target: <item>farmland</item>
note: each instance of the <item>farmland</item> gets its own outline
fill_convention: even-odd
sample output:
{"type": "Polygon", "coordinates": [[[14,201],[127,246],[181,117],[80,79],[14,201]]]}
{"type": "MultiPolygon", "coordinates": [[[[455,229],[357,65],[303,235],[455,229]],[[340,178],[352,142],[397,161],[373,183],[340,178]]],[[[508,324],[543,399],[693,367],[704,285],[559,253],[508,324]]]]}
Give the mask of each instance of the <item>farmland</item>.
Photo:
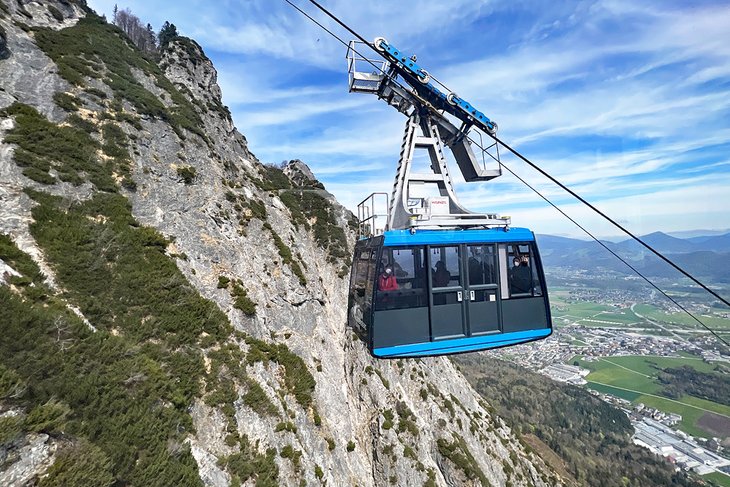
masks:
{"type": "Polygon", "coordinates": [[[576,360],[581,366],[592,371],[586,378],[589,387],[600,392],[607,393],[630,401],[635,404],[641,403],[648,407],[655,408],[664,412],[680,414],[683,418],[679,425],[680,429],[694,436],[706,437],[730,435],[730,407],[703,399],[687,395],[674,399],[661,396],[663,387],[657,380],[658,373],[665,369],[689,366],[699,372],[710,373],[717,373],[713,364],[707,363],[696,357],[674,357],[626,356],[622,357],[599,358],[591,361],[580,359],[576,360]]]}

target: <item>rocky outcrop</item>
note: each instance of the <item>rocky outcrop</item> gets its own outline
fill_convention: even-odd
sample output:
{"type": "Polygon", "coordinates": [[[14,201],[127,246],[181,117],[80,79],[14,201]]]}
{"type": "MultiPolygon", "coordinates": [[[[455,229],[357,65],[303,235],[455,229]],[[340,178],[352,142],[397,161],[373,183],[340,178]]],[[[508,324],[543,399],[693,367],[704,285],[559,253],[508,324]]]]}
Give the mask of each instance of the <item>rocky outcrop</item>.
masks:
{"type": "Polygon", "coordinates": [[[47,434],[33,434],[19,440],[3,457],[0,465],[7,465],[7,468],[0,469],[0,485],[7,486],[19,486],[28,485],[42,472],[49,468],[53,463],[57,446],[56,442],[51,440],[47,434]]]}
{"type": "MultiPolygon", "coordinates": [[[[230,440],[230,426],[261,455],[273,447],[281,485],[462,485],[556,486],[560,482],[538,457],[528,452],[501,419],[495,416],[447,358],[377,361],[370,356],[362,343],[346,328],[347,260],[327,251],[311,229],[315,222],[287,196],[297,188],[324,194],[328,211],[335,215],[351,250],[353,236],[346,224],[350,213],[334,201],[304,162],[295,160],[282,169],[263,166],[253,155],[222,104],[214,67],[195,42],[185,38],[173,41],[161,57],[165,75],[187,99],[203,126],[199,134],[143,112],[127,99],[115,109],[109,99],[93,99],[55,74],[58,67],[35,45],[32,35],[5,19],[0,22],[7,30],[11,58],[0,62],[0,109],[18,101],[35,107],[53,122],[67,121],[67,113],[56,105],[53,95],[63,91],[83,101],[77,117],[94,124],[114,108],[119,126],[129,138],[131,180],[121,191],[131,203],[134,219],[175,241],[166,249],[190,283],[225,312],[235,329],[260,342],[232,338],[230,344],[248,353],[257,343],[280,344],[302,361],[260,360],[241,365],[253,383],[239,384],[229,413],[198,398],[190,409],[195,431],[187,440],[205,486],[229,486],[233,477],[221,460],[240,449],[230,440]],[[293,373],[312,376],[311,402],[304,401],[288,386],[293,373]],[[254,389],[268,406],[265,413],[251,404],[246,395],[254,389]],[[243,307],[228,285],[228,281],[239,283],[248,301],[243,307]]],[[[29,231],[31,201],[21,188],[36,187],[72,200],[87,199],[94,190],[88,183],[77,186],[60,182],[48,187],[27,179],[13,161],[14,145],[0,143],[0,233],[8,234],[41,265],[44,260],[29,231]]],[[[62,22],[48,20],[36,1],[25,6],[32,18],[58,28],[71,23],[80,10],[74,4],[51,2],[64,14],[62,22]]],[[[153,73],[136,68],[132,72],[138,83],[160,98],[164,90],[153,73]]],[[[40,475],[49,462],[50,450],[28,465],[36,465],[33,476],[40,475]]],[[[0,121],[0,139],[12,126],[12,116],[0,121]]],[[[110,88],[95,80],[88,81],[96,90],[107,92],[110,88]]],[[[23,16],[18,3],[9,2],[14,17],[23,16]]],[[[17,476],[8,485],[24,485],[26,481],[17,476]]],[[[5,476],[18,463],[3,466],[5,476]]],[[[165,95],[164,106],[171,107],[170,97],[165,95]]]]}
{"type": "Polygon", "coordinates": [[[248,150],[245,137],[236,130],[229,110],[222,102],[222,94],[217,82],[217,72],[211,61],[204,53],[201,47],[194,40],[184,37],[176,37],[163,49],[160,65],[163,69],[167,78],[180,89],[188,94],[201,110],[209,114],[206,118],[206,133],[210,134],[214,133],[232,142],[232,146],[241,147],[247,159],[257,161],[254,155],[248,150]]]}

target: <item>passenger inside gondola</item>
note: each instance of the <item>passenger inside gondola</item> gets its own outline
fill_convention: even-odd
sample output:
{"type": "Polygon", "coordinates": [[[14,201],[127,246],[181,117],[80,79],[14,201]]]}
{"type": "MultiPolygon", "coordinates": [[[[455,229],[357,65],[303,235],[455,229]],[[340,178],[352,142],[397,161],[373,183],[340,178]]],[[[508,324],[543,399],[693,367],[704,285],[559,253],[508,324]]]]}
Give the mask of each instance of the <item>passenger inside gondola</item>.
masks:
{"type": "Polygon", "coordinates": [[[451,279],[451,275],[443,261],[438,261],[435,266],[435,270],[432,277],[433,279],[433,287],[444,287],[448,286],[451,279]]]}
{"type": "Polygon", "coordinates": [[[378,291],[390,291],[397,290],[398,286],[396,278],[391,267],[387,266],[381,274],[378,281],[378,291]]]}
{"type": "Polygon", "coordinates": [[[515,257],[513,261],[514,266],[510,270],[510,294],[527,294],[532,292],[532,282],[531,273],[527,256],[523,256],[521,257],[515,257]]]}

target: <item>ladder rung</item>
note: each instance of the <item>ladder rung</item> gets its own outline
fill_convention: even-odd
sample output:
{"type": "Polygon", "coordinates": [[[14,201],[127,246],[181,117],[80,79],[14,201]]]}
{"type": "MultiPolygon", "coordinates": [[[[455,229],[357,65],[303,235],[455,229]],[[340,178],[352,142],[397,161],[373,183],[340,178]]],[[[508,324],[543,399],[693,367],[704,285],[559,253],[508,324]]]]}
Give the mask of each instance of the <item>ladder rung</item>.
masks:
{"type": "Polygon", "coordinates": [[[432,137],[420,137],[420,136],[415,138],[415,143],[417,148],[418,147],[432,146],[436,144],[436,140],[432,137]]]}
{"type": "Polygon", "coordinates": [[[444,181],[444,178],[442,174],[428,173],[420,173],[416,174],[412,173],[409,176],[409,181],[422,182],[437,182],[444,181]]]}

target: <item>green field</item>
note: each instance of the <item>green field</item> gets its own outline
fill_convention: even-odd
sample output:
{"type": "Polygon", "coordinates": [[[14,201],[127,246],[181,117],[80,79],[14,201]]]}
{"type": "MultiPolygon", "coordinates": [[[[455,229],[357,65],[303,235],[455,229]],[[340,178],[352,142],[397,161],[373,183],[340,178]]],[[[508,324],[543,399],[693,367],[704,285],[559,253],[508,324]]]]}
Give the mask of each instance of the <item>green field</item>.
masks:
{"type": "MultiPolygon", "coordinates": [[[[648,320],[654,321],[671,330],[676,329],[696,330],[702,328],[694,319],[683,312],[667,312],[652,304],[644,303],[636,304],[635,311],[645,319],[639,317],[629,308],[618,308],[609,304],[601,304],[585,301],[575,301],[570,289],[562,287],[557,287],[550,290],[550,298],[552,315],[557,326],[578,323],[585,326],[606,327],[635,326],[649,328],[653,326],[648,320]]],[[[730,334],[730,318],[721,317],[729,311],[722,308],[713,308],[703,313],[693,312],[704,324],[715,330],[720,330],[724,334],[730,334]]],[[[655,332],[647,331],[645,333],[655,335],[668,335],[665,331],[659,329],[655,332]]],[[[687,294],[690,298],[695,295],[687,294]]]]}
{"type": "Polygon", "coordinates": [[[627,356],[602,358],[596,361],[588,362],[576,356],[570,362],[578,361],[581,366],[592,371],[586,378],[589,388],[631,401],[635,404],[641,403],[668,413],[680,414],[683,418],[679,425],[680,429],[694,436],[711,437],[712,435],[697,425],[698,420],[709,411],[730,418],[730,407],[691,396],[684,396],[676,400],[661,397],[662,386],[654,381],[660,369],[690,366],[700,372],[710,373],[714,371],[714,365],[706,363],[697,357],[690,356],[678,357],[627,356]]]}
{"type": "Polygon", "coordinates": [[[608,386],[607,385],[594,383],[589,381],[588,386],[589,388],[605,394],[609,394],[629,401],[634,402],[638,398],[642,396],[642,394],[628,391],[614,387],[608,386]]]}
{"type": "Polygon", "coordinates": [[[597,370],[614,367],[616,366],[606,362],[609,361],[641,374],[654,376],[661,370],[668,368],[678,368],[686,365],[691,367],[700,372],[705,372],[710,373],[714,371],[715,365],[703,361],[703,359],[694,355],[686,354],[682,357],[646,356],[633,356],[611,357],[603,359],[599,362],[590,362],[589,365],[593,365],[597,370]]]}
{"type": "MultiPolygon", "coordinates": [[[[668,313],[652,305],[646,304],[637,304],[634,311],[647,318],[659,322],[676,325],[686,328],[697,328],[701,326],[693,319],[685,313],[681,312],[673,313],[668,313]]],[[[730,320],[719,316],[699,315],[695,314],[705,325],[713,329],[730,329],[730,320]]]]}
{"type": "Polygon", "coordinates": [[[706,480],[711,481],[718,485],[722,487],[730,487],[730,476],[719,472],[714,473],[702,476],[706,480]]]}
{"type": "Polygon", "coordinates": [[[642,321],[638,318],[628,309],[618,309],[614,306],[583,302],[568,303],[563,301],[556,302],[551,298],[552,305],[551,310],[553,318],[557,320],[565,320],[570,323],[577,322],[586,326],[624,326],[638,323],[642,321]]]}

